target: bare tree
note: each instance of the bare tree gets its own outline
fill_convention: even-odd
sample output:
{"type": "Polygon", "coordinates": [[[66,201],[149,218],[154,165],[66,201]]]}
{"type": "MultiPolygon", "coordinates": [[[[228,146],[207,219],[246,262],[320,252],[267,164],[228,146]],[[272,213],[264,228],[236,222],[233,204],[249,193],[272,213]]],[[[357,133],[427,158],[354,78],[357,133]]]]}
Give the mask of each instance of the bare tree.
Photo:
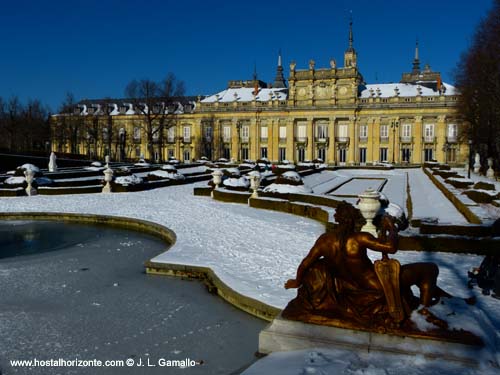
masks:
{"type": "Polygon", "coordinates": [[[169,73],[163,81],[157,82],[151,80],[145,79],[139,81],[135,80],[131,81],[127,86],[125,90],[125,94],[133,105],[136,112],[144,119],[142,127],[146,135],[147,145],[150,159],[154,153],[154,144],[158,144],[160,162],[162,158],[164,141],[164,131],[170,127],[175,125],[175,121],[177,109],[176,107],[175,98],[184,95],[184,83],[177,80],[174,74],[169,73]]]}
{"type": "Polygon", "coordinates": [[[68,92],[60,108],[59,115],[58,127],[60,127],[58,134],[60,151],[63,151],[62,146],[66,145],[66,143],[69,143],[71,154],[78,154],[78,147],[80,140],[81,133],[84,131],[84,123],[83,118],[77,109],[77,104],[72,93],[68,92]]]}
{"type": "Polygon", "coordinates": [[[484,160],[487,155],[496,159],[496,166],[500,152],[500,0],[494,0],[492,8],[486,17],[478,25],[469,50],[464,53],[455,71],[456,85],[460,92],[460,102],[458,108],[460,113],[469,124],[463,136],[469,138],[474,144],[475,151],[480,152],[484,160]]]}

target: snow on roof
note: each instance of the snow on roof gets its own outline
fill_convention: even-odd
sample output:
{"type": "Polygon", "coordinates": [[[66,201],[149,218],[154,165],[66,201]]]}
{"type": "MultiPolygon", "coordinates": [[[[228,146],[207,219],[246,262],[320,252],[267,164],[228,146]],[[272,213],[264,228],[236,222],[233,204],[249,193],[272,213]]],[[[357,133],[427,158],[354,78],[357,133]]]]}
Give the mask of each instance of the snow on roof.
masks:
{"type": "MultiPolygon", "coordinates": [[[[226,102],[232,102],[236,101],[241,102],[247,102],[255,100],[253,94],[255,90],[254,88],[240,87],[242,88],[229,88],[216,94],[207,97],[201,101],[203,103],[226,102]]],[[[256,101],[264,101],[277,100],[287,100],[287,89],[269,88],[259,88],[257,95],[255,97],[256,101]]]]}
{"type": "MultiPolygon", "coordinates": [[[[396,88],[399,92],[399,96],[404,97],[412,97],[418,95],[418,90],[420,90],[422,96],[439,96],[440,92],[418,84],[398,83],[384,83],[380,84],[366,84],[360,93],[360,98],[369,98],[373,95],[375,97],[392,97],[396,96],[396,88]]],[[[449,96],[458,95],[457,89],[453,86],[446,83],[442,83],[445,90],[443,95],[449,96]]]]}

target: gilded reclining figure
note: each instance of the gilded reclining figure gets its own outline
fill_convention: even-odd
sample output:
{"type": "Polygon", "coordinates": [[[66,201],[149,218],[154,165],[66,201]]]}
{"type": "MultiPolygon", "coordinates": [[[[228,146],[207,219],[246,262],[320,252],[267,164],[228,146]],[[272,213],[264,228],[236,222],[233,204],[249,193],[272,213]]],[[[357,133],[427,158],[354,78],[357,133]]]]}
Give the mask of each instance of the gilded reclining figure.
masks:
{"type": "Polygon", "coordinates": [[[391,216],[386,215],[381,219],[379,239],[369,233],[356,231],[363,218],[358,209],[343,201],[336,209],[335,219],[339,226],[332,232],[321,235],[299,266],[295,279],[288,280],[285,284],[285,288],[298,288],[297,297],[289,303],[282,314],[284,318],[319,324],[330,325],[346,328],[375,330],[379,332],[396,331],[418,331],[409,318],[412,311],[422,305],[419,311],[423,315],[439,329],[446,330],[447,323],[433,315],[427,308],[438,302],[441,297],[452,297],[437,286],[438,267],[433,263],[414,263],[401,266],[395,259],[388,259],[387,254],[396,254],[398,243],[397,229],[391,216]],[[367,254],[367,248],[382,253],[382,260],[372,263],[367,254]],[[421,290],[419,298],[415,297],[411,289],[414,284],[421,290]]]}

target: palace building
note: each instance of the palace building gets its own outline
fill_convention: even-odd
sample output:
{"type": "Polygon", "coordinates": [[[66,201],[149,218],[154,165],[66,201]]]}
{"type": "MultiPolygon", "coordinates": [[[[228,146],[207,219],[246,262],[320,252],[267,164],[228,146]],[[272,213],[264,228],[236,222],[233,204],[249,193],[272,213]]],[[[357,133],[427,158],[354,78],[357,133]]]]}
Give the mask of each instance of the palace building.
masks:
{"type": "Polygon", "coordinates": [[[251,81],[230,81],[226,89],[206,97],[171,98],[162,106],[168,115],[168,126],[148,137],[144,125],[144,118],[130,101],[123,99],[104,103],[98,100],[80,102],[71,117],[79,119],[81,131],[72,137],[63,135],[62,126],[68,122],[68,114],[54,115],[52,121],[53,133],[52,146],[54,152],[74,152],[100,158],[109,153],[114,160],[135,159],[142,155],[151,160],[165,160],[171,156],[185,162],[205,156],[212,160],[223,158],[240,161],[266,158],[274,162],[286,160],[293,162],[320,159],[331,165],[369,165],[378,163],[417,164],[434,160],[447,163],[462,163],[467,160],[468,145],[460,141],[459,136],[463,123],[456,111],[458,93],[452,85],[442,82],[440,72],[433,72],[428,65],[421,69],[417,43],[411,72],[403,73],[399,83],[366,84],[358,68],[357,53],[353,46],[352,23],[349,32],[349,42],[341,67],[332,59],[328,68],[318,68],[312,59],[307,69],[298,69],[295,62],[290,63],[287,85],[280,55],[278,59],[276,76],[272,85],[259,81],[255,73],[251,81]],[[98,121],[108,125],[90,135],[85,124],[98,121]],[[103,105],[112,107],[104,117],[103,105]],[[108,129],[111,120],[114,131],[112,135],[108,129]]]}

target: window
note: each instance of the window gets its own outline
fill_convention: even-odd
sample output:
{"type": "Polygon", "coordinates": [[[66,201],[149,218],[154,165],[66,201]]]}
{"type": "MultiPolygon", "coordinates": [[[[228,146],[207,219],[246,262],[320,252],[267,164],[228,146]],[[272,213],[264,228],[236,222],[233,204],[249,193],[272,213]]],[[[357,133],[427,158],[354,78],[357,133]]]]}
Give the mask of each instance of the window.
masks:
{"type": "Polygon", "coordinates": [[[346,148],[340,148],[338,152],[339,153],[338,157],[339,163],[344,164],[345,164],[346,160],[347,152],[346,153],[346,148]]]}
{"type": "Polygon", "coordinates": [[[366,162],[366,153],[367,149],[365,148],[360,148],[359,151],[359,159],[360,163],[365,164],[366,162]]]}
{"type": "Polygon", "coordinates": [[[317,158],[324,162],[326,159],[326,148],[322,147],[317,149],[317,158]]]}
{"type": "Polygon", "coordinates": [[[388,125],[381,125],[380,128],[380,137],[383,138],[388,138],[388,125]]]}
{"type": "Polygon", "coordinates": [[[453,163],[457,161],[457,152],[456,148],[452,147],[447,150],[447,162],[451,162],[453,163]]]}
{"type": "Polygon", "coordinates": [[[380,148],[380,158],[379,158],[381,162],[387,162],[388,158],[388,148],[380,148]]]}
{"type": "Polygon", "coordinates": [[[434,139],[434,124],[425,124],[424,127],[424,133],[425,141],[428,142],[432,142],[434,139]]]}
{"type": "Polygon", "coordinates": [[[188,150],[184,150],[183,154],[183,158],[185,159],[182,159],[186,162],[189,162],[190,160],[190,151],[188,150]]]}
{"type": "Polygon", "coordinates": [[[231,157],[231,151],[230,147],[224,147],[223,152],[223,156],[224,158],[229,160],[231,157]]]}
{"type": "Polygon", "coordinates": [[[323,124],[319,124],[316,129],[317,129],[317,138],[320,139],[325,139],[328,137],[327,130],[327,125],[323,124]]]}
{"type": "Polygon", "coordinates": [[[136,147],[135,150],[135,155],[136,157],[140,157],[141,153],[141,151],[140,147],[136,147]]]}
{"type": "Polygon", "coordinates": [[[411,130],[411,124],[403,124],[401,129],[402,131],[401,135],[405,138],[410,138],[411,136],[412,131],[411,130]]]}
{"type": "Polygon", "coordinates": [[[191,140],[191,127],[189,126],[184,126],[183,129],[183,134],[184,142],[190,142],[191,140]]]}
{"type": "Polygon", "coordinates": [[[268,148],[266,147],[261,147],[261,151],[260,156],[262,158],[267,158],[268,156],[268,148]]]}
{"type": "Polygon", "coordinates": [[[174,158],[174,149],[168,149],[168,157],[170,158],[174,158]]]}
{"type": "Polygon", "coordinates": [[[366,125],[360,125],[359,132],[360,132],[359,134],[360,138],[365,139],[368,137],[368,126],[366,125]]]}
{"type": "Polygon", "coordinates": [[[411,160],[411,149],[409,148],[402,148],[401,151],[402,157],[402,161],[406,163],[409,163],[411,160]]]}
{"type": "Polygon", "coordinates": [[[297,124],[297,138],[300,140],[305,140],[307,137],[307,131],[306,124],[303,122],[297,124]]]}
{"type": "Polygon", "coordinates": [[[348,124],[339,124],[338,127],[338,137],[342,139],[343,137],[344,139],[348,137],[348,124]]]}
{"type": "Polygon", "coordinates": [[[281,146],[278,150],[278,155],[280,163],[281,162],[284,160],[286,160],[286,148],[282,147],[281,146]]]}
{"type": "Polygon", "coordinates": [[[231,140],[231,130],[230,126],[224,126],[223,129],[223,141],[226,142],[230,142],[231,140]]]}
{"type": "Polygon", "coordinates": [[[204,137],[207,142],[211,142],[212,138],[212,127],[210,126],[205,126],[204,131],[204,137]]]}
{"type": "Polygon", "coordinates": [[[456,139],[456,138],[458,134],[458,129],[457,124],[448,124],[447,136],[450,138],[456,139]]]}
{"type": "MultiPolygon", "coordinates": [[[[243,142],[248,142],[249,138],[249,126],[247,125],[245,125],[241,127],[241,138],[243,142]]],[[[245,159],[247,159],[246,157],[245,159]]]]}
{"type": "Polygon", "coordinates": [[[433,149],[431,148],[428,148],[424,149],[424,161],[428,162],[429,161],[433,161],[433,149]]]}
{"type": "Polygon", "coordinates": [[[305,159],[305,148],[301,147],[299,147],[297,151],[297,157],[299,162],[303,162],[305,159]]]}
{"type": "Polygon", "coordinates": [[[159,160],[159,153],[156,149],[154,152],[154,160],[157,161],[159,160]]]}
{"type": "Polygon", "coordinates": [[[280,140],[284,140],[286,139],[286,135],[287,131],[286,126],[280,126],[279,129],[279,138],[280,140]]]}
{"type": "Polygon", "coordinates": [[[106,140],[107,142],[109,133],[108,131],[108,128],[106,127],[102,129],[102,136],[103,140],[106,140]]]}
{"type": "Polygon", "coordinates": [[[141,138],[141,128],[137,126],[134,129],[134,139],[136,140],[140,140],[141,138]]]}
{"type": "MultiPolygon", "coordinates": [[[[153,126],[152,131],[152,136],[153,140],[158,140],[159,138],[160,133],[159,131],[159,127],[157,126],[153,126]]],[[[157,160],[156,157],[155,160],[157,160]]]]}
{"type": "Polygon", "coordinates": [[[173,127],[168,128],[167,135],[167,141],[170,142],[175,142],[175,127],[171,126],[173,127]]]}
{"type": "Polygon", "coordinates": [[[249,151],[248,147],[242,147],[241,151],[242,159],[245,160],[249,159],[249,151]]]}
{"type": "Polygon", "coordinates": [[[261,141],[263,142],[267,142],[268,136],[268,127],[266,126],[264,126],[260,128],[260,133],[261,141]]]}

